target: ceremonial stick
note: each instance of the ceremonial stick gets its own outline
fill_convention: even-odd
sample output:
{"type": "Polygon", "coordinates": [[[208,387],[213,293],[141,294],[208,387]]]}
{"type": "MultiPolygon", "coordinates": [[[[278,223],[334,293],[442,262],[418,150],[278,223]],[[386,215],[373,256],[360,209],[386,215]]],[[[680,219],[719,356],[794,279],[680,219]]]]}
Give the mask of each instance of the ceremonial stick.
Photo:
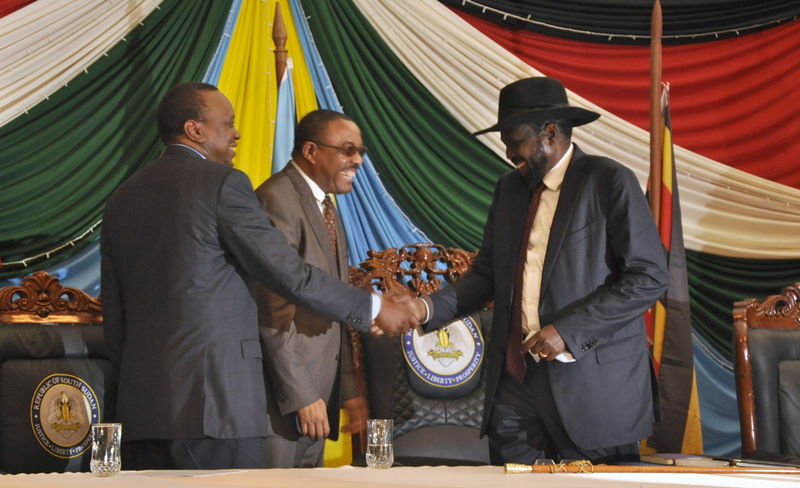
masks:
{"type": "Polygon", "coordinates": [[[575,461],[568,464],[532,465],[509,463],[505,463],[505,474],[532,473],[680,473],[713,474],[782,474],[800,475],[800,469],[794,468],[764,468],[736,467],[664,466],[618,465],[594,465],[589,461],[575,461]]]}

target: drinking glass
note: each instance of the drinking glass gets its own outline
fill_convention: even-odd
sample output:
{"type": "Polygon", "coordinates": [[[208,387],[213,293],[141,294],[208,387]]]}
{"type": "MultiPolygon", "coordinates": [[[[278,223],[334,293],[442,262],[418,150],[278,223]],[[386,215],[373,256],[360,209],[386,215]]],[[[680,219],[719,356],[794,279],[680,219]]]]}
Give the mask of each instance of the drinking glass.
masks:
{"type": "Polygon", "coordinates": [[[366,461],[369,468],[388,468],[392,466],[394,460],[393,449],[393,420],[389,419],[367,419],[367,444],[366,461]]]}
{"type": "Polygon", "coordinates": [[[93,474],[97,476],[111,476],[117,473],[121,470],[121,457],[120,453],[121,445],[122,425],[119,423],[100,423],[91,425],[92,447],[90,465],[90,469],[93,474]]]}

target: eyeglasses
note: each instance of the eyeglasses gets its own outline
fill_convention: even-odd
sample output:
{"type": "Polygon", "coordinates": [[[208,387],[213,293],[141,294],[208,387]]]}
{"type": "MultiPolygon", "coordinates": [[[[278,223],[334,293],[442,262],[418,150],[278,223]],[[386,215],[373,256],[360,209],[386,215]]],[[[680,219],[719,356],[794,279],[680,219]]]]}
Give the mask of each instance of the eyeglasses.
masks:
{"type": "Polygon", "coordinates": [[[363,145],[362,146],[358,146],[349,143],[341,146],[332,145],[313,140],[310,141],[320,146],[327,147],[335,149],[339,152],[347,157],[354,157],[357,153],[362,157],[367,151],[367,147],[363,145]]]}

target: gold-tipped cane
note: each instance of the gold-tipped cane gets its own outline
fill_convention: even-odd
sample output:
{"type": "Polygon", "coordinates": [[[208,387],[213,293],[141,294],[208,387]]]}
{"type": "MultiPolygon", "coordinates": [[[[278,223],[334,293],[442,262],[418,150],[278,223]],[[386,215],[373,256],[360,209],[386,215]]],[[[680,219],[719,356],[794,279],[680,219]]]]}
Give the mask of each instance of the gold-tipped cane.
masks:
{"type": "Polygon", "coordinates": [[[684,473],[707,474],[783,474],[800,475],[800,468],[763,468],[741,467],[718,467],[666,466],[610,465],[594,465],[588,460],[572,461],[566,464],[562,463],[547,465],[531,465],[511,463],[505,464],[505,474],[534,473],[684,473]]]}

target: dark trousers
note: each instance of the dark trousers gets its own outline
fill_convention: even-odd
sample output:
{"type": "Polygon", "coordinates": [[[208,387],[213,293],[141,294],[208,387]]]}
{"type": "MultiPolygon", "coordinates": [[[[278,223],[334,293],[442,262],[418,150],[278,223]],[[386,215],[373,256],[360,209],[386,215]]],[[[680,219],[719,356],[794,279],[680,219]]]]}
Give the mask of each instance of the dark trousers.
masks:
{"type": "Polygon", "coordinates": [[[125,470],[166,469],[220,469],[243,468],[257,469],[264,467],[265,439],[260,437],[251,438],[223,439],[205,438],[201,439],[153,440],[140,440],[124,442],[122,446],[122,465],[125,470]]]}
{"type": "Polygon", "coordinates": [[[323,467],[325,439],[313,439],[307,436],[303,436],[296,441],[289,440],[278,435],[269,433],[265,439],[266,453],[264,464],[264,468],[323,467]]]}
{"type": "MultiPolygon", "coordinates": [[[[537,459],[552,459],[558,462],[565,460],[589,460],[595,463],[610,463],[630,461],[638,461],[638,442],[598,449],[583,449],[574,444],[567,433],[556,407],[544,362],[536,363],[528,355],[527,372],[522,386],[505,373],[501,376],[488,425],[488,432],[491,464],[514,463],[531,464],[537,459]]],[[[584,407],[590,410],[591,404],[584,407]]]]}

